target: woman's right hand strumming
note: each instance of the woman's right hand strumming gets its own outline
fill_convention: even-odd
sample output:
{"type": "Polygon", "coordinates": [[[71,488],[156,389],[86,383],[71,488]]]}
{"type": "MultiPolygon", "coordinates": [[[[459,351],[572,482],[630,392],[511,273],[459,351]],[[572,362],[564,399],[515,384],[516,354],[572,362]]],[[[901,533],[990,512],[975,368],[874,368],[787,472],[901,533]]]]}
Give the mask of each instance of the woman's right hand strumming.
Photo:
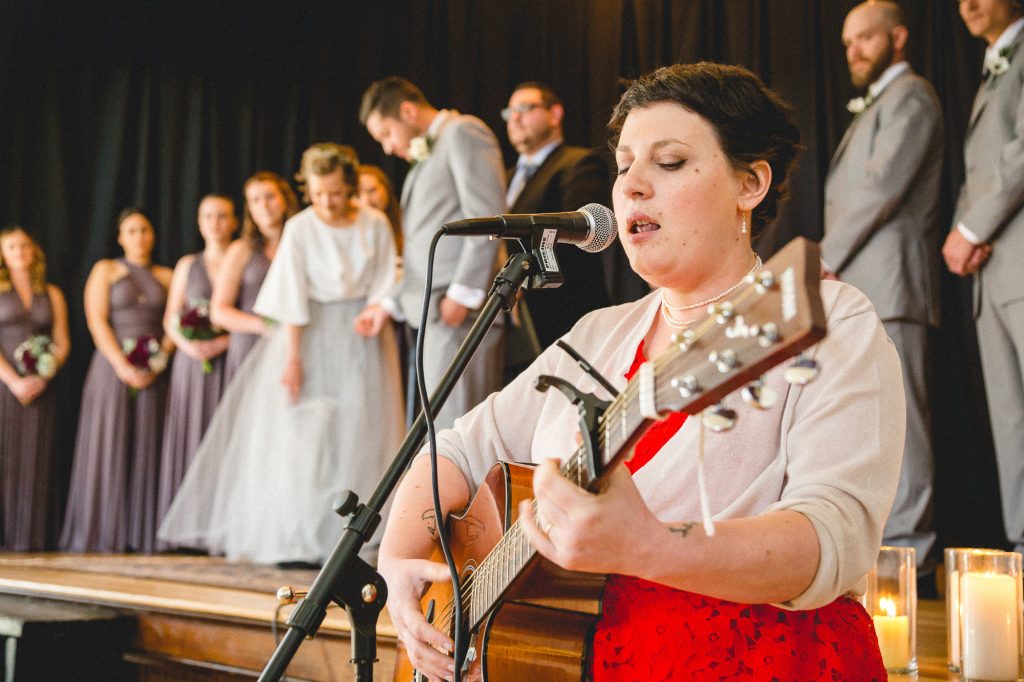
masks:
{"type": "MultiPolygon", "coordinates": [[[[448,636],[427,623],[420,600],[431,583],[451,581],[447,565],[428,560],[438,547],[438,530],[444,527],[436,522],[432,492],[430,459],[421,455],[413,463],[398,488],[380,548],[378,570],[388,584],[388,612],[408,653],[408,657],[417,670],[431,680],[453,679],[453,659],[441,651],[451,653],[454,643],[448,636]]],[[[458,467],[443,455],[437,458],[439,489],[442,519],[451,511],[465,508],[469,501],[469,486],[458,467]]],[[[436,604],[434,613],[445,614],[447,604],[436,604]]]]}
{"type": "Polygon", "coordinates": [[[388,585],[388,613],[406,649],[409,659],[418,671],[429,679],[451,679],[454,672],[454,663],[450,655],[453,648],[452,639],[428,623],[422,610],[420,599],[432,583],[451,580],[447,565],[423,559],[403,558],[387,558],[381,555],[378,570],[388,585]]]}

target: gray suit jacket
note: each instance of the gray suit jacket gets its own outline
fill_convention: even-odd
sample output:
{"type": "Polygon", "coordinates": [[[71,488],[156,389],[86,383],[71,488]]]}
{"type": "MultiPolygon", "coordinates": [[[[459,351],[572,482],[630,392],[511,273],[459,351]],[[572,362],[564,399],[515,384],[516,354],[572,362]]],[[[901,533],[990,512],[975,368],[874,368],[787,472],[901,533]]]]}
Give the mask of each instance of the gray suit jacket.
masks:
{"type": "MultiPolygon", "coordinates": [[[[401,202],[403,213],[403,275],[393,297],[414,328],[419,326],[429,247],[434,234],[442,224],[464,218],[493,216],[505,211],[505,187],[503,162],[499,145],[494,133],[478,118],[452,111],[432,142],[430,154],[411,168],[403,184],[401,202]]],[[[484,237],[444,237],[438,243],[432,285],[432,298],[442,294],[452,282],[487,292],[493,280],[500,243],[484,237]]],[[[431,311],[431,319],[438,314],[431,311]]]]}
{"type": "Polygon", "coordinates": [[[976,96],[965,140],[965,179],[960,191],[953,226],[961,222],[982,240],[993,244],[992,255],[979,272],[979,282],[983,282],[986,294],[999,304],[1024,296],[1024,277],[1021,264],[1024,255],[1024,131],[1024,32],[1008,47],[1009,70],[982,83],[976,96]]]}
{"type": "Polygon", "coordinates": [[[931,325],[938,324],[940,287],[940,252],[937,217],[943,157],[943,128],[940,104],[931,85],[924,79],[908,70],[891,82],[865,111],[856,116],[844,135],[832,159],[825,187],[824,237],[821,244],[823,261],[841,278],[866,293],[882,320],[900,319],[931,325]]]}

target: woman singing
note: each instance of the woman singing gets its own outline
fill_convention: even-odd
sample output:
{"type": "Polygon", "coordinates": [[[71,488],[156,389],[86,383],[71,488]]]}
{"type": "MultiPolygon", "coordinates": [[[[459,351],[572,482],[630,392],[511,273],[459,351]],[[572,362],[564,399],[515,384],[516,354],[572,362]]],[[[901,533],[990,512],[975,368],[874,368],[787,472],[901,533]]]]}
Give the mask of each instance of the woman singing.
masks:
{"type": "MultiPolygon", "coordinates": [[[[824,370],[815,383],[791,387],[776,368],[763,378],[780,398],[770,411],[746,410],[730,432],[703,436],[700,415],[673,414],[645,432],[630,461],[612,471],[601,494],[593,494],[560,476],[557,463],[576,451],[578,412],[558,391],[538,392],[532,386],[537,375],[555,375],[587,390],[603,391],[558,347],[549,348],[516,380],[438,435],[442,513],[464,508],[498,458],[539,464],[532,480],[536,514],[528,503],[519,506],[525,538],[542,556],[567,569],[609,575],[589,663],[594,680],[732,679],[747,674],[756,679],[885,679],[871,618],[854,599],[876,557],[899,472],[904,406],[897,357],[869,303],[857,290],[837,282],[823,282],[820,292],[828,318],[828,336],[811,351],[824,370]],[[713,536],[705,533],[698,493],[698,462],[702,454],[713,536]]],[[[750,237],[775,215],[799,141],[788,107],[754,75],[740,68],[703,63],[662,68],[634,82],[615,108],[608,129],[617,168],[613,200],[620,238],[633,269],[656,289],[640,301],[589,313],[570,331],[566,340],[620,390],[643,362],[655,359],[673,345],[672,336],[703,318],[709,303],[727,300],[761,264],[751,247],[750,237]]],[[[388,610],[415,666],[433,679],[452,677],[451,639],[425,621],[418,599],[427,583],[448,579],[447,567],[427,560],[436,542],[428,458],[419,457],[399,488],[381,547],[380,568],[389,585],[388,610]]],[[[740,410],[743,401],[729,395],[724,404],[740,410]]]]}

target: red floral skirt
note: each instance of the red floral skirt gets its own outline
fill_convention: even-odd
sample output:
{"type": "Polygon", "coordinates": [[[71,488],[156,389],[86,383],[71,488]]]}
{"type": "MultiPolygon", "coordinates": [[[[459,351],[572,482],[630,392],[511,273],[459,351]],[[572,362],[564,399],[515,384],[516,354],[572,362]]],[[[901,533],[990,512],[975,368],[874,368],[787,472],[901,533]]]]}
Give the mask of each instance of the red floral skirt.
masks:
{"type": "MultiPolygon", "coordinates": [[[[750,680],[808,682],[814,680],[887,680],[872,620],[859,602],[843,597],[815,610],[789,611],[765,604],[751,605],[720,600],[631,577],[611,575],[604,594],[603,610],[594,635],[592,673],[594,682],[614,682],[680,680],[750,680]]],[[[678,412],[652,426],[637,444],[633,459],[626,464],[632,474],[654,457],[685,422],[687,415],[678,412]]],[[[644,361],[642,340],[626,378],[630,378],[644,361]]]]}
{"type": "Polygon", "coordinates": [[[871,618],[859,603],[844,596],[817,610],[788,611],[768,605],[742,604],[711,598],[631,577],[610,575],[604,597],[602,618],[598,622],[593,642],[593,679],[597,682],[613,682],[673,680],[770,680],[807,682],[813,680],[887,680],[871,618]]]}

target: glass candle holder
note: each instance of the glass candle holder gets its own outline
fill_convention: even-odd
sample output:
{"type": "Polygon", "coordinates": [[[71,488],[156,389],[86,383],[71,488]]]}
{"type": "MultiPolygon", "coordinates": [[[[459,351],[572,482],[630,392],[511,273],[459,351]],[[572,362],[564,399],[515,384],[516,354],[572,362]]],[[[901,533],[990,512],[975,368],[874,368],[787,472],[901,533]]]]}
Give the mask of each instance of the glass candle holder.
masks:
{"type": "Polygon", "coordinates": [[[914,547],[882,546],[876,564],[868,575],[865,605],[873,620],[885,669],[891,673],[912,673],[917,671],[916,648],[916,611],[917,605],[916,582],[916,560],[914,547]]]}
{"type": "Polygon", "coordinates": [[[960,616],[959,626],[962,680],[991,680],[1012,682],[1018,680],[1024,671],[1022,657],[1022,559],[1020,553],[990,550],[978,552],[963,552],[956,555],[960,616]]]}
{"type": "Polygon", "coordinates": [[[945,579],[946,591],[945,599],[946,603],[947,667],[952,672],[961,672],[961,638],[960,629],[961,615],[959,595],[960,584],[957,563],[959,556],[966,553],[981,554],[995,550],[961,547],[946,547],[944,551],[945,579]]]}

